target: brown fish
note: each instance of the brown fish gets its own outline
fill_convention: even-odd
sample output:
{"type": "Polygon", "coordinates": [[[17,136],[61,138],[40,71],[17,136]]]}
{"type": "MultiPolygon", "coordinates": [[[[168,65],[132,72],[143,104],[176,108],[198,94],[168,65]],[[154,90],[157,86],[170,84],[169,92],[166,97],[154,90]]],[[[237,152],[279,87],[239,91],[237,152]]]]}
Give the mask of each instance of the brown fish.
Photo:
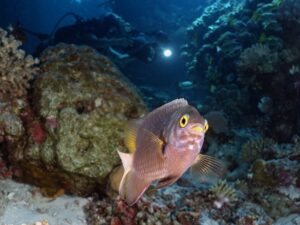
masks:
{"type": "Polygon", "coordinates": [[[125,171],[120,184],[119,189],[120,197],[126,201],[129,205],[134,205],[137,201],[154,181],[158,181],[157,189],[171,184],[177,181],[187,169],[193,166],[194,170],[203,174],[207,174],[211,172],[218,174],[222,171],[222,163],[210,156],[199,154],[203,144],[205,133],[208,128],[207,122],[199,113],[196,108],[190,106],[186,100],[182,99],[176,99],[154,110],[142,118],[131,123],[126,130],[125,143],[131,153],[126,153],[118,152],[120,156],[125,171]]]}

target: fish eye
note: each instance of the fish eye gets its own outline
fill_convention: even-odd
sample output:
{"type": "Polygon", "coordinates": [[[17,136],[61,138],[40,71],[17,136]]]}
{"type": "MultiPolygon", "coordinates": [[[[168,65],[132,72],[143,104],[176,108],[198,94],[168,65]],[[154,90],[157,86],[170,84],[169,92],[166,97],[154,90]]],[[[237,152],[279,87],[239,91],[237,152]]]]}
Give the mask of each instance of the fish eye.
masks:
{"type": "Polygon", "coordinates": [[[189,120],[189,116],[186,114],[184,115],[180,118],[180,120],[179,124],[181,128],[183,128],[187,125],[189,120]]]}
{"type": "Polygon", "coordinates": [[[205,132],[208,130],[209,126],[207,121],[205,121],[204,129],[204,133],[205,132]]]}

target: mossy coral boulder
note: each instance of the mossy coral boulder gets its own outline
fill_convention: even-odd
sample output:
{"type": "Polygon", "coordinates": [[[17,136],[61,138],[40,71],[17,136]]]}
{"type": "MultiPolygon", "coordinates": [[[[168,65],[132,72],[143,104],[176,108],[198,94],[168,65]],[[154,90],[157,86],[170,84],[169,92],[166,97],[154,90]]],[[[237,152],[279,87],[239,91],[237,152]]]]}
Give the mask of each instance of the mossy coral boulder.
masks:
{"type": "Polygon", "coordinates": [[[34,113],[40,117],[38,123],[30,123],[27,130],[32,131],[25,148],[14,148],[11,160],[22,168],[23,174],[23,180],[48,188],[63,188],[68,192],[84,195],[89,193],[99,187],[104,187],[108,175],[116,165],[121,164],[116,150],[124,150],[123,141],[123,127],[128,119],[138,117],[146,112],[146,107],[134,87],[126,80],[109,60],[89,47],[62,44],[48,49],[41,55],[41,73],[34,82],[33,89],[33,103],[34,113]]]}

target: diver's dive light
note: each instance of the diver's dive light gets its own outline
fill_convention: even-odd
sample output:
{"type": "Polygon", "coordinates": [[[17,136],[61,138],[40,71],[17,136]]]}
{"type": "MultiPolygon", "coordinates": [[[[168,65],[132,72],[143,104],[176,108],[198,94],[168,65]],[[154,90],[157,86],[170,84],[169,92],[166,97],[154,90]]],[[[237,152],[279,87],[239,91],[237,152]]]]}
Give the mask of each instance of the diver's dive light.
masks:
{"type": "Polygon", "coordinates": [[[168,58],[172,56],[172,52],[171,49],[163,49],[163,53],[164,57],[168,58]]]}

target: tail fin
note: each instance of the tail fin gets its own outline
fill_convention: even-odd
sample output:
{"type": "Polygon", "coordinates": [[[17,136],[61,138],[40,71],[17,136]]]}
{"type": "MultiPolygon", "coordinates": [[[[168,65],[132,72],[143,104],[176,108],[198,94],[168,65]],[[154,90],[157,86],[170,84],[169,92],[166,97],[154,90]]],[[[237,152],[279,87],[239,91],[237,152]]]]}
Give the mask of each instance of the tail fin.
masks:
{"type": "Polygon", "coordinates": [[[126,201],[129,206],[134,205],[147,189],[150,185],[152,183],[144,179],[135,172],[135,171],[130,170],[126,173],[125,173],[123,178],[119,189],[119,193],[122,199],[126,201]]]}

